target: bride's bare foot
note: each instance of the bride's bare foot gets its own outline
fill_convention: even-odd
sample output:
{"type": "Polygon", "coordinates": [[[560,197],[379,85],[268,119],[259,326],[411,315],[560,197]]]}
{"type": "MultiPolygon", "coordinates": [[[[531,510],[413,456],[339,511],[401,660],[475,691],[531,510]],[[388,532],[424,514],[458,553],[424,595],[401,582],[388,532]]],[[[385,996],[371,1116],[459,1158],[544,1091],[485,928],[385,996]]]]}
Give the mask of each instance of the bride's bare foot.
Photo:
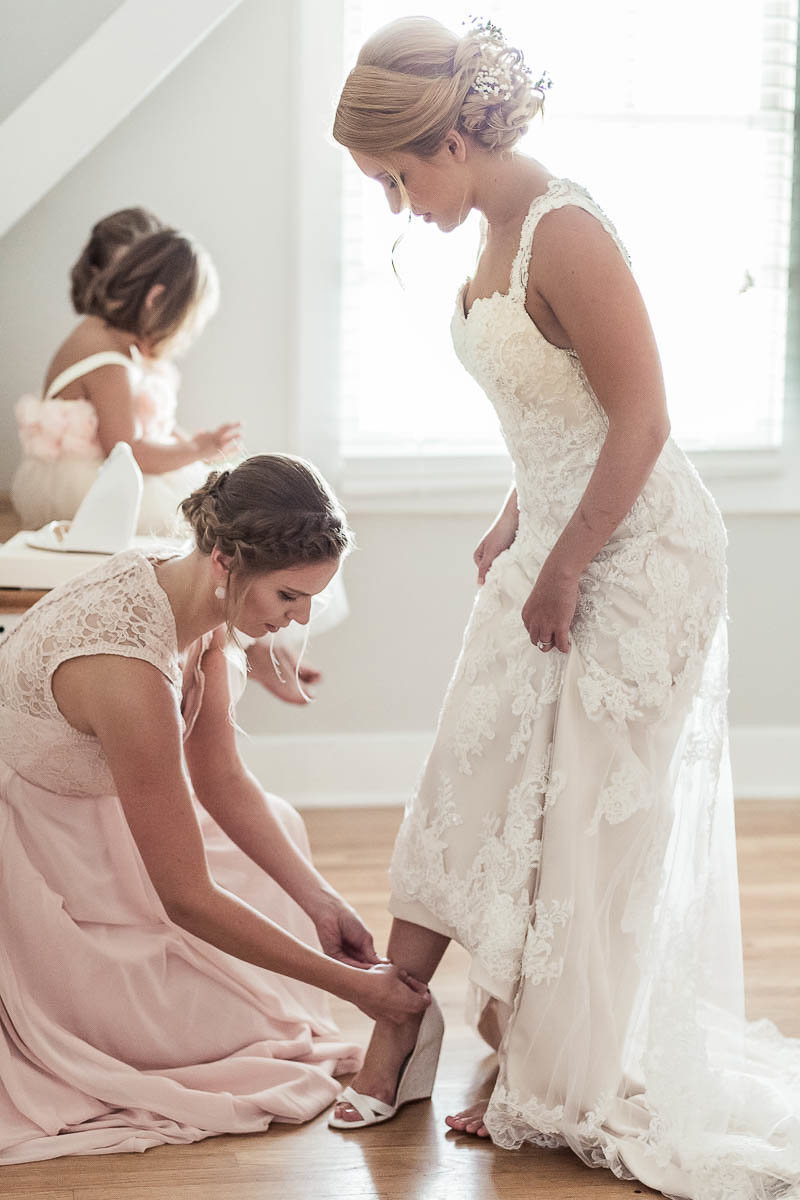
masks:
{"type": "MultiPolygon", "coordinates": [[[[390,1105],[394,1103],[399,1075],[404,1063],[415,1047],[423,1013],[412,1017],[401,1025],[380,1021],[375,1025],[361,1071],[355,1076],[350,1085],[356,1092],[372,1097],[390,1105]]],[[[346,1121],[359,1121],[363,1116],[347,1102],[339,1102],[335,1109],[335,1116],[346,1121]]]]}
{"type": "Polygon", "coordinates": [[[486,1099],[478,1102],[464,1110],[454,1115],[448,1115],[445,1119],[448,1126],[455,1131],[468,1133],[479,1137],[488,1138],[489,1134],[483,1121],[490,1100],[486,1099]]]}

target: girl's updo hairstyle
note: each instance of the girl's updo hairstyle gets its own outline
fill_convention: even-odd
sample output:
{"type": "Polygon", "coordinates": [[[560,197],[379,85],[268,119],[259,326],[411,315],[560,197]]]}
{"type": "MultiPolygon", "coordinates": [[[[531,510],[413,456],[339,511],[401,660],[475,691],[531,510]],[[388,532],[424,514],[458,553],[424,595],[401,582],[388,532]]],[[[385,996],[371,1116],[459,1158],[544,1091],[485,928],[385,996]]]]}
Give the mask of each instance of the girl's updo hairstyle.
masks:
{"type": "Polygon", "coordinates": [[[147,342],[154,352],[163,353],[167,347],[174,352],[198,331],[215,309],[218,299],[218,283],[215,269],[206,251],[190,237],[174,229],[161,227],[134,237],[89,277],[79,293],[80,313],[99,317],[111,327],[123,330],[147,342]],[[162,289],[150,304],[146,303],[149,294],[156,285],[162,289]]]}
{"type": "Polygon", "coordinates": [[[420,16],[397,19],[376,31],[364,44],[344,86],[337,109],[333,131],[335,140],[350,150],[377,157],[399,150],[425,157],[436,153],[449,129],[459,130],[487,151],[509,151],[526,131],[533,117],[542,109],[546,80],[533,85],[521,52],[507,44],[498,28],[490,23],[475,26],[460,37],[433,18],[420,16]]]}
{"type": "Polygon", "coordinates": [[[205,483],[182,502],[180,509],[193,531],[198,551],[209,556],[215,547],[230,561],[226,602],[226,620],[230,631],[234,629],[236,615],[249,585],[257,575],[297,566],[338,560],[353,547],[353,536],[347,525],[345,513],[326,481],[309,462],[289,455],[273,454],[250,457],[231,471],[211,472],[205,483]]]}
{"type": "Polygon", "coordinates": [[[98,277],[109,268],[113,261],[139,237],[160,231],[164,227],[155,215],[141,207],[132,207],[115,212],[97,222],[92,229],[87,243],[70,272],[70,296],[74,310],[80,315],[87,314],[98,277]]]}

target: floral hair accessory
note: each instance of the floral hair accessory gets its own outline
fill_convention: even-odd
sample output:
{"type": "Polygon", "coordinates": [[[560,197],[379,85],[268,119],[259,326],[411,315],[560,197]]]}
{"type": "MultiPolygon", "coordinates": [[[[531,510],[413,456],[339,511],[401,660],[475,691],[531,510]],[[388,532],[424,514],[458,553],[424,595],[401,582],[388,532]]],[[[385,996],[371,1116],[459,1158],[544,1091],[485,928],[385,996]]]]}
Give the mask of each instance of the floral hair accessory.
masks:
{"type": "Polygon", "coordinates": [[[482,40],[491,41],[502,45],[504,42],[504,36],[502,30],[490,20],[470,15],[462,24],[471,26],[471,32],[482,37],[482,40]]]}
{"type": "Polygon", "coordinates": [[[500,101],[508,100],[512,93],[511,83],[508,72],[504,71],[496,66],[488,66],[480,68],[470,89],[469,90],[480,94],[487,98],[493,97],[500,101]]]}
{"type": "MultiPolygon", "coordinates": [[[[523,63],[521,54],[507,46],[502,29],[490,20],[472,16],[463,22],[480,47],[480,65],[470,90],[497,102],[502,102],[511,98],[515,86],[530,76],[530,68],[523,63]]],[[[552,85],[552,81],[545,71],[532,87],[544,94],[552,85]]]]}
{"type": "Polygon", "coordinates": [[[542,74],[535,84],[532,85],[534,90],[540,91],[544,96],[549,89],[553,87],[553,81],[547,72],[543,70],[542,74]]]}

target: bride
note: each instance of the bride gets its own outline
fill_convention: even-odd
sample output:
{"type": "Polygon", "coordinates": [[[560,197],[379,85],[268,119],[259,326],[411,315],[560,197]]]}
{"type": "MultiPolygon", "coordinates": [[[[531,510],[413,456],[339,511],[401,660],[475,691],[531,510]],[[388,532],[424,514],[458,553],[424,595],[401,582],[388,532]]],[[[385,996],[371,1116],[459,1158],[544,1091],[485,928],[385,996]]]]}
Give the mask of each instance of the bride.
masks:
{"type": "MultiPolygon", "coordinates": [[[[570,1146],[585,1162],[689,1200],[764,1200],[800,1189],[800,1048],[768,1023],[745,1023],[732,798],[726,731],[726,533],[713,499],[671,437],[658,352],[620,237],[585,189],[512,150],[543,102],[520,55],[490,23],[457,36],[430,18],[391,22],[367,40],[341,94],[333,133],[391,204],[452,231],[474,207],[485,220],[478,268],[459,293],[451,327],[456,353],[496,407],[516,474],[506,505],[475,552],[480,587],[420,788],[409,806],[393,856],[390,958],[420,980],[429,981],[450,938],[469,949],[481,1029],[498,1048],[498,1081],[484,1102],[447,1119],[453,1128],[492,1138],[499,1146],[570,1146]]],[[[389,1119],[403,1102],[430,1094],[441,1037],[441,1016],[433,1006],[397,1025],[378,1019],[361,1072],[342,1096],[329,1123],[344,1131],[389,1119]]]]}

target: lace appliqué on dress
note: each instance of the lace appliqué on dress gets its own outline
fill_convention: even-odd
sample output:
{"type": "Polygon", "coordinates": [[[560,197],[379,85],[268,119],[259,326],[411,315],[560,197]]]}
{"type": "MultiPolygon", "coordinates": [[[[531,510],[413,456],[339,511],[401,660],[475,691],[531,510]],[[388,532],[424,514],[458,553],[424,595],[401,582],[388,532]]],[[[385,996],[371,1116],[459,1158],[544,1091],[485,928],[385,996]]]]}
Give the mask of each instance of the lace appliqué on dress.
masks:
{"type": "Polygon", "coordinates": [[[553,958],[553,945],[557,929],[566,925],[574,910],[572,901],[551,900],[546,902],[537,899],[534,908],[534,921],[527,934],[522,959],[522,973],[527,981],[534,986],[550,982],[559,977],[563,969],[563,958],[553,958]]]}
{"type": "MultiPolygon", "coordinates": [[[[419,901],[437,913],[443,923],[455,930],[458,939],[484,966],[492,977],[510,984],[519,977],[522,953],[529,933],[532,911],[530,889],[541,854],[542,817],[555,803],[565,784],[564,772],[550,772],[551,746],[542,758],[529,764],[525,778],[509,791],[504,819],[487,812],[482,819],[475,856],[466,874],[448,867],[450,836],[463,824],[455,801],[456,783],[449,774],[440,771],[435,804],[428,815],[412,806],[397,841],[391,870],[394,894],[405,901],[419,901]]],[[[543,919],[560,923],[560,914],[547,910],[543,919]]]]}

